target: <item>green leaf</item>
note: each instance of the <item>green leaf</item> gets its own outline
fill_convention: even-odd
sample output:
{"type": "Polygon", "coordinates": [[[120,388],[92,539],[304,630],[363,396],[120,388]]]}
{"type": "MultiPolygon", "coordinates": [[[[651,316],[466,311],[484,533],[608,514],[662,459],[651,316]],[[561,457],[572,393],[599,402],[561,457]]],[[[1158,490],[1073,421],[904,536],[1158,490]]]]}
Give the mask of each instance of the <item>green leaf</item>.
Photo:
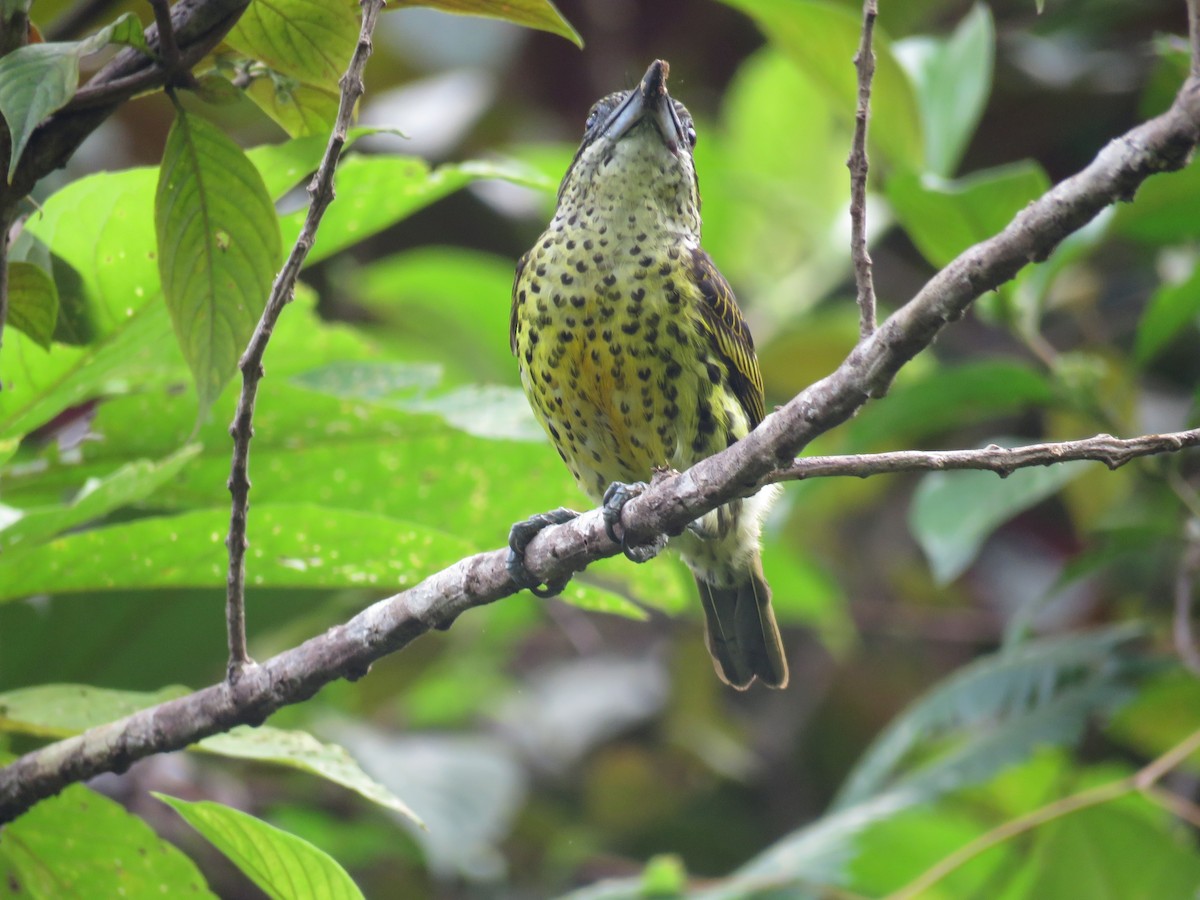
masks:
{"type": "MultiPolygon", "coordinates": [[[[861,21],[857,13],[836,4],[807,0],[722,0],[750,16],[772,42],[791,57],[792,61],[824,89],[835,106],[846,111],[848,121],[857,104],[857,76],[852,62],[860,41],[861,21]]],[[[922,166],[923,154],[918,103],[913,86],[893,55],[890,43],[876,28],[874,45],[877,60],[872,92],[872,118],[869,140],[895,165],[917,170],[922,166]]]]}
{"type": "Polygon", "coordinates": [[[162,287],[179,342],[197,385],[201,410],[207,410],[233,372],[265,304],[281,255],[278,220],[261,176],[239,148],[218,127],[180,110],[168,136],[155,200],[155,221],[162,287]]]}
{"type": "Polygon", "coordinates": [[[281,900],[297,898],[321,898],[331,900],[363,897],[348,874],[327,854],[305,841],[249,815],[211,801],[191,802],[153,792],[156,797],[174,809],[269,896],[281,900]]]}
{"type": "Polygon", "coordinates": [[[336,91],[279,77],[266,76],[253,79],[245,91],[251,100],[292,137],[311,135],[320,135],[327,139],[336,117],[339,106],[340,94],[336,91]]]}
{"type": "MultiPolygon", "coordinates": [[[[995,771],[997,767],[985,754],[960,752],[964,742],[978,752],[975,742],[1034,735],[1013,726],[1022,719],[1049,728],[1062,727],[1069,738],[1082,724],[1090,706],[1071,705],[1081,698],[1091,701],[1108,695],[1101,687],[1112,687],[1125,675],[1119,658],[1122,647],[1141,635],[1140,626],[1127,624],[1077,635],[1029,641],[982,658],[958,670],[895,718],[857,763],[835,799],[834,809],[849,809],[888,790],[895,782],[912,787],[915,780],[898,775],[905,764],[917,763],[916,776],[922,780],[923,795],[936,786],[936,779],[930,778],[930,763],[920,757],[920,747],[941,748],[944,756],[995,771]],[[959,745],[946,749],[947,737],[959,736],[959,745]]],[[[943,792],[963,783],[960,776],[939,789],[943,792]]]]}
{"type": "Polygon", "coordinates": [[[8,324],[23,332],[41,347],[48,350],[57,325],[59,297],[53,279],[45,270],[33,264],[24,262],[11,262],[8,268],[8,324]]]}
{"type": "MultiPolygon", "coordinates": [[[[439,199],[477,180],[497,178],[541,188],[546,182],[539,173],[513,162],[470,161],[458,164],[447,164],[431,170],[425,161],[416,157],[352,155],[343,159],[334,177],[338,201],[330,206],[306,263],[311,265],[392,225],[439,199]]],[[[283,240],[290,245],[299,234],[307,209],[301,209],[281,218],[283,240]]]]}
{"type": "Polygon", "coordinates": [[[450,13],[501,19],[521,26],[544,31],[564,37],[581,48],[585,45],[579,34],[562,15],[550,0],[507,0],[501,3],[494,0],[399,0],[394,4],[389,4],[387,9],[399,9],[415,6],[429,7],[450,13]]]}
{"type": "MultiPolygon", "coordinates": [[[[185,695],[190,690],[176,685],[154,692],[119,691],[75,684],[50,684],[0,693],[0,730],[56,739],[68,737],[185,695]]],[[[271,763],[307,772],[344,787],[383,807],[397,812],[421,824],[413,812],[393,793],[366,774],[345,749],[339,745],[323,743],[307,732],[281,729],[268,726],[239,726],[228,732],[211,736],[193,745],[188,749],[231,758],[271,763]]]]}
{"type": "Polygon", "coordinates": [[[111,173],[101,173],[76,180],[47,198],[39,213],[27,220],[25,230],[45,244],[49,251],[77,272],[91,310],[88,317],[96,335],[106,335],[123,327],[136,312],[160,294],[154,226],[154,194],[158,169],[146,167],[111,173]]]}
{"type": "Polygon", "coordinates": [[[98,519],[121,507],[138,502],[152,495],[159,487],[177,476],[181,470],[199,454],[200,446],[192,445],[161,461],[140,460],[126,464],[102,480],[88,483],[70,503],[25,511],[14,523],[0,529],[0,553],[7,558],[28,550],[54,535],[98,519]]]}
{"type": "Polygon", "coordinates": [[[1195,324],[1200,313],[1200,266],[1197,266],[1190,277],[1182,282],[1160,286],[1151,297],[1137,328],[1134,350],[1134,356],[1139,365],[1144,366],[1152,360],[1189,324],[1195,324]]]}
{"type": "Polygon", "coordinates": [[[4,389],[0,393],[0,437],[20,436],[43,424],[68,407],[99,396],[116,395],[172,383],[183,373],[165,309],[156,305],[140,310],[126,322],[124,327],[85,347],[54,345],[49,354],[17,331],[6,338],[0,360],[0,378],[4,389]]]}
{"type": "Polygon", "coordinates": [[[323,743],[307,732],[261,726],[256,728],[240,726],[227,733],[214,735],[199,742],[197,749],[228,757],[269,762],[305,771],[342,786],[385,808],[398,812],[423,827],[420,819],[400,798],[366,773],[341,745],[323,743]]]}
{"type": "MultiPolygon", "coordinates": [[[[300,137],[274,144],[265,144],[246,150],[246,156],[258,170],[266,185],[268,194],[274,200],[278,200],[316,170],[328,144],[329,136],[325,134],[300,137]]],[[[349,129],[343,153],[361,137],[381,133],[399,134],[395,130],[365,126],[359,126],[349,129]]]]}
{"type": "Polygon", "coordinates": [[[982,115],[992,84],[995,48],[995,31],[991,14],[986,4],[976,3],[948,39],[912,38],[897,44],[896,51],[901,60],[912,59],[914,63],[909,69],[916,87],[926,154],[925,170],[938,175],[951,176],[956,169],[982,115]]]}
{"type": "Polygon", "coordinates": [[[1030,880],[1022,884],[1023,897],[1086,897],[1090,900],[1160,900],[1191,897],[1200,881],[1200,855],[1179,830],[1156,825],[1144,817],[1112,803],[1079,811],[1040,828],[1037,833],[1037,841],[1028,863],[1030,880]]]}
{"type": "MultiPolygon", "coordinates": [[[[989,471],[967,470],[932,472],[922,477],[914,494],[909,513],[909,527],[928,558],[937,582],[944,585],[959,576],[972,562],[986,539],[998,526],[1057,492],[1063,486],[1083,473],[1088,464],[1085,460],[1047,466],[1018,469],[1003,479],[989,471]]],[[[1014,446],[1019,442],[1011,438],[1000,438],[993,442],[1003,446],[1014,446]]]]}
{"type": "Polygon", "coordinates": [[[75,42],[37,43],[18,48],[0,59],[0,111],[8,125],[12,142],[6,178],[11,181],[23,151],[34,129],[46,118],[69,102],[78,87],[80,61],[82,57],[97,52],[111,43],[125,43],[147,52],[140,24],[132,14],[126,13],[112,23],[86,39],[75,42]]]}
{"type": "MultiPolygon", "coordinates": [[[[469,544],[449,534],[389,517],[309,505],[264,505],[258,500],[252,513],[247,564],[249,585],[273,587],[370,587],[390,591],[413,585],[425,575],[458,560],[472,550],[469,544]]],[[[14,558],[0,559],[0,601],[43,593],[66,593],[90,590],[127,590],[166,587],[209,587],[223,585],[226,577],[225,536],[228,530],[228,509],[194,511],[171,517],[154,517],[67,535],[14,558]]],[[[335,484],[359,475],[337,466],[327,474],[335,484]]]]}
{"type": "Polygon", "coordinates": [[[350,62],[358,38],[359,26],[357,5],[345,0],[252,0],[224,41],[236,50],[304,83],[336,91],[338,80],[350,62]]]}
{"type": "Polygon", "coordinates": [[[82,786],[73,784],[56,796],[44,800],[5,827],[0,845],[0,894],[15,898],[60,898],[64,900],[89,900],[101,897],[214,897],[194,863],[169,842],[158,837],[144,821],[124,809],[120,804],[82,786]]]}
{"type": "Polygon", "coordinates": [[[545,433],[534,417],[522,390],[515,387],[496,385],[465,385],[446,392],[430,392],[440,382],[440,371],[426,364],[384,363],[363,363],[334,364],[299,375],[293,381],[306,388],[346,398],[364,399],[387,404],[413,413],[431,413],[464,432],[477,436],[541,442],[545,440],[545,433]]]}
{"type": "Polygon", "coordinates": [[[886,193],[897,217],[914,243],[931,264],[938,267],[946,265],[965,249],[994,235],[1007,226],[1015,214],[1031,201],[1046,192],[1050,185],[1048,177],[1037,163],[1026,161],[975,173],[957,181],[948,181],[932,176],[902,174],[887,180],[886,193]]]}

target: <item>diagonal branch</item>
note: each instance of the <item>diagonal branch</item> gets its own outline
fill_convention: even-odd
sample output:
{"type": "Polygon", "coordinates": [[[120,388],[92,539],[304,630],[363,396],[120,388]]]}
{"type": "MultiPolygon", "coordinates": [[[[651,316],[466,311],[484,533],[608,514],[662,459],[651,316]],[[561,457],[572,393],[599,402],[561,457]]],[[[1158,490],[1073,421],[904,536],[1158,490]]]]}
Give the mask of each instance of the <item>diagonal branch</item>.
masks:
{"type": "Polygon", "coordinates": [[[1111,469],[1119,468],[1135,458],[1173,452],[1200,445],[1200,428],[1181,432],[1121,439],[1105,434],[1081,440],[1042,443],[1009,448],[993,445],[980,449],[944,451],[904,451],[824,457],[803,457],[769,475],[763,483],[775,483],[820,477],[843,476],[865,477],[888,473],[966,469],[992,471],[1004,478],[1017,469],[1082,460],[1102,462],[1111,469]]]}
{"type": "MultiPolygon", "coordinates": [[[[750,493],[782,466],[791,467],[797,454],[812,438],[846,420],[871,397],[884,394],[898,368],[927,346],[949,321],[959,318],[975,298],[1005,281],[1030,262],[1044,259],[1064,237],[1083,226],[1105,206],[1130,197],[1148,176],[1183,167],[1200,139],[1200,79],[1191,78],[1168,111],[1111,142],[1088,167],[1024,209],[1002,233],[964,252],[858,346],[837,370],[771,415],[748,438],[680,475],[663,478],[626,506],[623,521],[635,536],[676,533],[700,515],[740,495],[750,493]]],[[[333,679],[363,677],[374,660],[400,649],[432,628],[447,629],[459,614],[516,592],[505,568],[506,551],[498,550],[469,557],[395,596],[376,603],[347,622],[245,671],[237,682],[226,681],[27,754],[0,771],[0,823],[10,819],[67,785],[106,771],[119,771],[147,755],[178,749],[239,724],[260,723],[279,707],[305,700],[333,679]]],[[[620,551],[606,536],[601,512],[595,509],[566,524],[545,530],[529,544],[525,561],[541,580],[559,578],[620,551]]]]}
{"type": "Polygon", "coordinates": [[[363,73],[372,49],[371,37],[384,0],[362,0],[362,21],[358,42],[347,69],[340,81],[341,95],[337,116],[325,153],[308,189],[311,201],[303,226],[281,270],[276,277],[263,312],[239,364],[243,382],[230,432],[234,444],[228,488],[231,495],[231,521],[226,544],[229,555],[226,608],[229,653],[228,678],[235,682],[252,662],[247,653],[245,629],[245,555],[250,483],[248,475],[250,441],[258,386],[264,374],[262,363],[267,346],[282,310],[292,299],[299,272],[315,240],[318,227],[325,211],[334,198],[333,178],[357,102],[363,93],[363,73]]]}

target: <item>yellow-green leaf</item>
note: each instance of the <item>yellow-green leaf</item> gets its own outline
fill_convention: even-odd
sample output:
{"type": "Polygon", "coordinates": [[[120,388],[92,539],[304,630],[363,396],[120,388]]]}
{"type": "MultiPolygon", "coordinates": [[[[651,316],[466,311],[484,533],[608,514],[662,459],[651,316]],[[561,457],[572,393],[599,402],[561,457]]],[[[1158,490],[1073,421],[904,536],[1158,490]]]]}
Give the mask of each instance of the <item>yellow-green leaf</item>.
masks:
{"type": "Polygon", "coordinates": [[[550,0],[470,0],[400,0],[388,4],[388,9],[397,9],[414,6],[428,7],[455,14],[479,16],[504,20],[518,25],[548,32],[567,38],[581,48],[584,44],[580,35],[562,15],[550,0]]]}

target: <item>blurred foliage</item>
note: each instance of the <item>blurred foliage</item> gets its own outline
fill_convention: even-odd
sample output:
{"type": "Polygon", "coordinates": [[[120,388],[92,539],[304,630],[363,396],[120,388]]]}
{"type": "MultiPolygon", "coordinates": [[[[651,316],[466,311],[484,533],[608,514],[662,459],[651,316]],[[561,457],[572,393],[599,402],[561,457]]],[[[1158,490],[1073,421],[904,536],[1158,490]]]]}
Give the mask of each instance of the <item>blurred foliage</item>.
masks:
{"type": "MultiPolygon", "coordinates": [[[[1113,474],[1089,462],[996,476],[965,472],[793,484],[768,521],[764,559],[794,671],[788,692],[732,695],[711,674],[687,571],[669,555],[643,568],[608,559],[572,583],[560,602],[509,597],[271,719],[49,799],[0,833],[0,893],[16,883],[25,896],[171,895],[374,896],[778,897],[891,894],[996,826],[1127,777],[1200,729],[1200,685],[1172,659],[1170,596],[1200,532],[1195,457],[1145,459],[1113,474]]],[[[248,616],[253,654],[263,659],[473,551],[500,546],[512,521],[580,498],[525,408],[506,338],[513,262],[542,229],[591,101],[630,82],[656,56],[672,61],[672,88],[697,117],[706,247],[733,284],[752,324],[772,401],[781,402],[837,365],[858,337],[847,250],[847,154],[853,118],[859,4],[801,0],[505,2],[451,0],[421,4],[540,28],[401,7],[380,22],[360,116],[314,251],[268,350],[252,445],[248,616]]],[[[224,672],[223,607],[233,371],[284,249],[296,238],[358,26],[353,2],[257,1],[200,71],[200,90],[130,102],[38,189],[9,254],[10,309],[0,363],[0,748],[11,755],[219,679],[224,672]]],[[[1166,107],[1187,70],[1182,2],[1048,4],[922,0],[882,10],[872,125],[871,240],[883,312],[908,300],[935,268],[996,231],[1052,182],[1087,163],[1105,140],[1166,107]]],[[[1194,424],[1200,341],[1200,166],[1157,178],[998,291],[901,372],[891,393],[812,446],[821,453],[986,445],[1173,430],[1194,424]]],[[[921,897],[1193,897],[1200,879],[1194,815],[1196,759],[1176,759],[1179,776],[1052,820],[972,856],[921,897]]],[[[30,129],[75,92],[75,73],[108,44],[133,42],[144,4],[38,0],[31,14],[50,39],[0,60],[0,104],[18,156],[30,129]],[[30,91],[29,71],[53,79],[53,90],[30,91]]]]}

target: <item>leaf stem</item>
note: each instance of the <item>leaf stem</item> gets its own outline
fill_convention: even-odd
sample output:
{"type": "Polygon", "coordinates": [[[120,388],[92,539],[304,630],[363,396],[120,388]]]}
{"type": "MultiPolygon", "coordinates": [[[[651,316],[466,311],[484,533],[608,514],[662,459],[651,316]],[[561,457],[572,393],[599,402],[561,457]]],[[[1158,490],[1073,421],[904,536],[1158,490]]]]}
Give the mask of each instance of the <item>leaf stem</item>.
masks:
{"type": "Polygon", "coordinates": [[[242,386],[234,418],[229,430],[234,443],[228,485],[231,496],[230,530],[226,541],[229,556],[226,609],[229,657],[227,679],[233,684],[253,662],[247,652],[245,628],[245,561],[250,483],[248,471],[250,442],[253,435],[253,419],[258,386],[264,375],[263,356],[282,310],[292,299],[299,272],[315,240],[320,221],[334,197],[333,178],[355,107],[364,90],[363,73],[372,49],[371,37],[384,0],[361,0],[362,22],[358,41],[346,71],[340,81],[341,94],[338,114],[324,155],[308,190],[311,201],[303,226],[282,268],[276,277],[263,312],[239,364],[242,375],[242,386]]]}

